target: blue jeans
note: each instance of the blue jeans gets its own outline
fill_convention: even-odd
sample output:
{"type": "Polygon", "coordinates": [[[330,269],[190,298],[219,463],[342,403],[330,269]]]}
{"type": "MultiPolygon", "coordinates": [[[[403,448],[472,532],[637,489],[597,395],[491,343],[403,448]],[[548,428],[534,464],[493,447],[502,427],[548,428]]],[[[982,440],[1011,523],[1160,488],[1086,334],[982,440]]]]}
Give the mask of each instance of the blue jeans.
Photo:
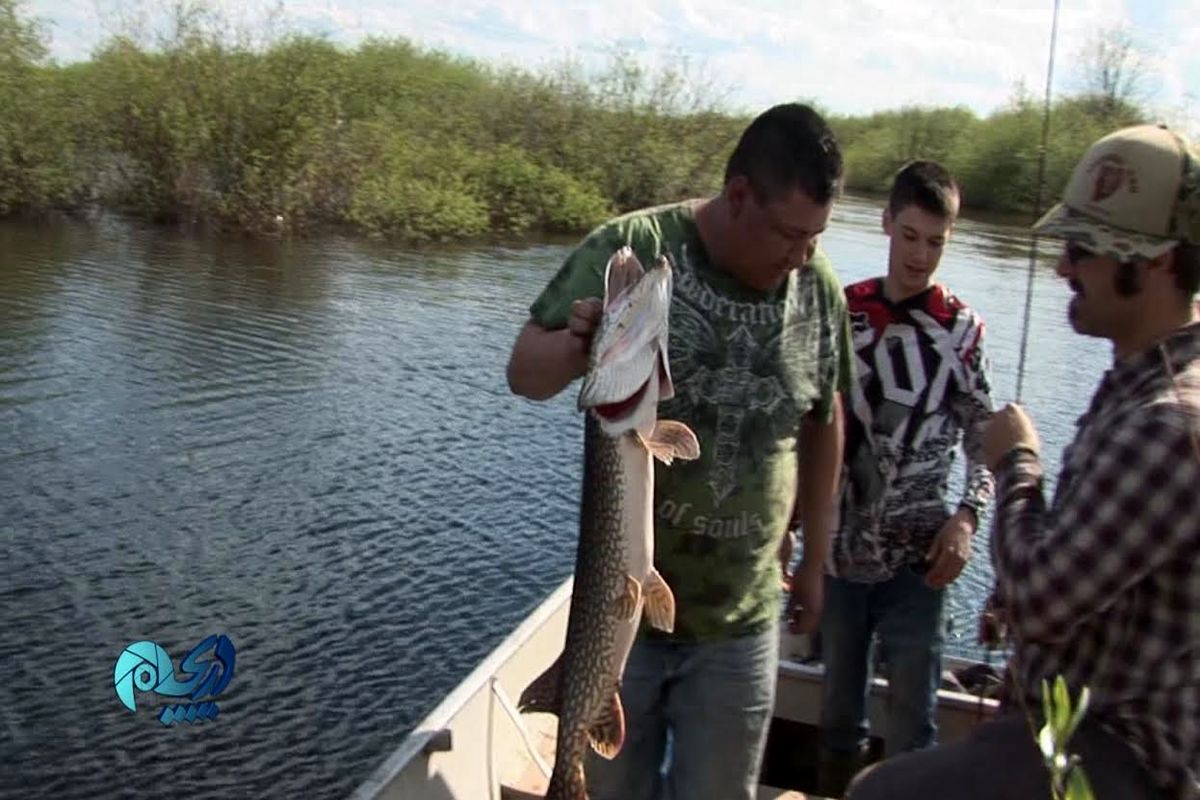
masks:
{"type": "Polygon", "coordinates": [[[754,800],[769,725],[773,711],[778,664],[779,630],[775,624],[761,634],[727,641],[691,644],[641,638],[634,642],[620,691],[627,727],[625,743],[615,760],[607,761],[590,750],[585,765],[588,795],[595,800],[754,800]]]}
{"type": "Polygon", "coordinates": [[[839,753],[857,752],[867,744],[869,731],[865,711],[871,667],[872,636],[877,633],[890,684],[887,697],[887,728],[883,733],[886,756],[931,746],[936,740],[935,702],[941,674],[943,590],[927,587],[921,574],[905,566],[891,579],[876,583],[862,583],[827,576],[825,580],[825,603],[821,625],[821,649],[825,668],[821,713],[821,743],[826,749],[839,753]]]}

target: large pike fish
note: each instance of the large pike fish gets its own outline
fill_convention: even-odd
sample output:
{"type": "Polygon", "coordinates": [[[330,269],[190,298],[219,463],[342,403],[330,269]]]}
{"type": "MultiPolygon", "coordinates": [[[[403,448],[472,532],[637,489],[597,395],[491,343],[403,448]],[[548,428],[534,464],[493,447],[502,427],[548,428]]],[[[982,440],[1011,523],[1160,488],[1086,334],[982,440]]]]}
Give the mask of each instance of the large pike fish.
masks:
{"type": "Polygon", "coordinates": [[[604,312],[593,341],[578,404],[585,413],[584,469],[577,555],[565,647],[556,662],[521,694],[521,711],[557,713],[559,719],[555,762],[545,800],[585,800],[587,796],[583,765],[588,745],[605,758],[615,758],[624,743],[625,723],[619,692],[623,671],[643,613],[653,627],[673,631],[675,611],[674,595],[653,565],[653,529],[654,457],[669,465],[675,459],[696,459],[700,449],[695,434],[681,422],[657,419],[657,404],[674,395],[667,355],[668,314],[672,288],[672,270],[665,257],[645,271],[628,247],[618,250],[606,266],[604,312]]]}

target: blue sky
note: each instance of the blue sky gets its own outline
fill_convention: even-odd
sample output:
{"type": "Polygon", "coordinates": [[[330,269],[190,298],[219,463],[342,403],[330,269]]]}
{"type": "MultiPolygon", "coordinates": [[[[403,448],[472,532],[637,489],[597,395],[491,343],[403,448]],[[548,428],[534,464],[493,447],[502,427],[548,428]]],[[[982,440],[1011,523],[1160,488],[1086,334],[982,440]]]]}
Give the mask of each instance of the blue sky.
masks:
{"type": "MultiPolygon", "coordinates": [[[[1020,80],[1039,98],[1043,91],[1053,0],[612,0],[585,2],[565,0],[281,0],[286,25],[353,46],[367,35],[404,36],[426,45],[482,59],[540,69],[570,56],[589,64],[602,64],[614,46],[625,47],[650,67],[686,55],[689,63],[725,92],[730,107],[750,112],[786,99],[812,99],[833,112],[862,113],[909,104],[964,105],[983,115],[1005,104],[1020,80]]],[[[1059,93],[1079,88],[1079,51],[1089,36],[1102,27],[1127,24],[1145,50],[1148,102],[1168,119],[1200,132],[1200,16],[1193,0],[1062,0],[1055,87],[1059,93]]],[[[156,0],[26,0],[26,10],[45,21],[53,56],[62,61],[81,59],[125,18],[149,17],[165,4],[156,0]]],[[[263,0],[212,0],[234,18],[252,26],[261,25],[271,5],[263,0]]]]}

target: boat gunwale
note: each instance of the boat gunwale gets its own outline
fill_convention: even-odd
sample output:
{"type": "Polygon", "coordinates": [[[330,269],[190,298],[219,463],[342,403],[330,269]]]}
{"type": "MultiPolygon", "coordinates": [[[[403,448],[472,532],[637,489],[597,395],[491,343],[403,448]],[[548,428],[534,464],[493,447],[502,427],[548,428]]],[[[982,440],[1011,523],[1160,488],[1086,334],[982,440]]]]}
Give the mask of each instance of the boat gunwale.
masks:
{"type": "Polygon", "coordinates": [[[562,605],[570,600],[574,577],[569,575],[549,596],[545,597],[501,643],[429,713],[417,724],[395,750],[360,783],[350,796],[351,800],[369,800],[375,797],[422,753],[426,746],[478,692],[486,688],[489,682],[514,653],[559,611],[562,605]]]}
{"type": "MultiPolygon", "coordinates": [[[[981,705],[991,713],[999,708],[999,701],[992,697],[981,697],[976,694],[938,687],[936,705],[962,710],[978,709],[981,705]]],[[[824,667],[821,663],[806,663],[782,656],[779,658],[778,676],[818,682],[823,679],[824,667]]],[[[966,666],[981,663],[971,659],[949,656],[942,659],[947,667],[966,666]]],[[[872,676],[870,690],[875,693],[886,691],[888,686],[886,679],[876,676],[872,676]]]]}

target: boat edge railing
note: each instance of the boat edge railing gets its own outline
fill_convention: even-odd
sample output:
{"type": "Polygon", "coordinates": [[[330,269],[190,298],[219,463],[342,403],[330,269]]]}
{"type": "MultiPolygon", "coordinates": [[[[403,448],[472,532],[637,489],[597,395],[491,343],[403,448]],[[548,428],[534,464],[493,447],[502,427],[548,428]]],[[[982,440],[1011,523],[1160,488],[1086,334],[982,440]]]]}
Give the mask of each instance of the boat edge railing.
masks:
{"type": "Polygon", "coordinates": [[[428,744],[437,737],[457,711],[472,697],[486,687],[496,672],[524,642],[534,635],[558,610],[562,603],[569,602],[574,576],[569,576],[508,636],[436,707],[414,727],[397,749],[391,752],[355,789],[349,796],[349,800],[372,800],[413,760],[422,756],[428,744]]]}

